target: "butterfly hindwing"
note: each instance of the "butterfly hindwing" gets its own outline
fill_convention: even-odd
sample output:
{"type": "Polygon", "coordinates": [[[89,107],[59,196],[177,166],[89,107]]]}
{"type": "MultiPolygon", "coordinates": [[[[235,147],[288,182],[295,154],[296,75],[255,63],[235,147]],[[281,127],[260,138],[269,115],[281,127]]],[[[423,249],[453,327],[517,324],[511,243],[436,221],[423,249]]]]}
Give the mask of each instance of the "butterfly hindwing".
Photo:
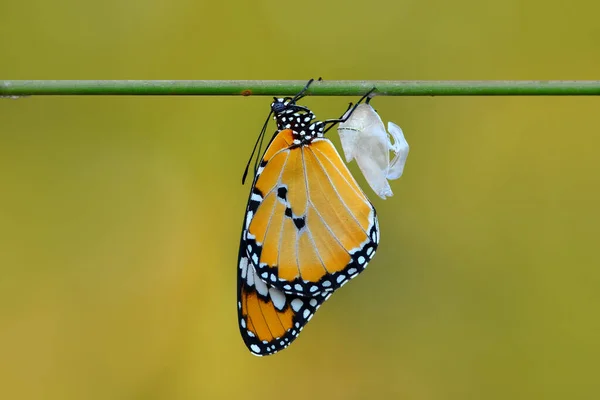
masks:
{"type": "Polygon", "coordinates": [[[240,331],[245,344],[252,353],[259,356],[269,355],[285,348],[295,340],[305,325],[312,317],[321,304],[331,295],[325,294],[309,298],[286,294],[280,290],[267,284],[257,276],[253,266],[244,255],[245,251],[241,247],[240,252],[241,256],[238,271],[238,314],[240,331]]]}

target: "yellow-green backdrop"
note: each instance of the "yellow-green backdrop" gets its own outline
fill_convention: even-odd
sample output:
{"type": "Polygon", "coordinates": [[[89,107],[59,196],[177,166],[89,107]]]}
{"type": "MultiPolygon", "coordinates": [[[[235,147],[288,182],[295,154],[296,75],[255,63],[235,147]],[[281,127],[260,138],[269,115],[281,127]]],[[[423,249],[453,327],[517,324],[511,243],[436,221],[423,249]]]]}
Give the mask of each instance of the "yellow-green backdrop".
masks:
{"type": "MultiPolygon", "coordinates": [[[[205,398],[278,399],[334,398],[473,399],[588,399],[599,395],[600,208],[600,97],[378,98],[373,102],[384,120],[393,120],[403,128],[411,147],[404,177],[393,183],[394,197],[383,202],[364,186],[380,215],[381,245],[368,270],[330,299],[289,349],[269,358],[251,357],[239,336],[236,312],[236,260],[241,223],[249,189],[239,183],[250,150],[268,110],[268,97],[42,97],[0,101],[0,399],[182,399],[205,398]]],[[[599,3],[592,1],[373,1],[369,2],[277,1],[28,1],[4,0],[0,5],[0,79],[304,79],[321,76],[326,79],[592,79],[600,77],[599,3]]],[[[304,101],[322,118],[336,117],[351,98],[322,97],[304,101]]],[[[350,169],[364,183],[354,163],[350,169]]]]}

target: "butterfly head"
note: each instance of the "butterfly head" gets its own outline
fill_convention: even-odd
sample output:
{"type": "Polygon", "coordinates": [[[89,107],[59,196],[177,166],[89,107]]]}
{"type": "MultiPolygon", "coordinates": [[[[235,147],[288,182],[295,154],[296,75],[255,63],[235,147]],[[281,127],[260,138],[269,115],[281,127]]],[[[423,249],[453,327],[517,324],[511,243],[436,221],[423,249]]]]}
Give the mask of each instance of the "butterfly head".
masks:
{"type": "Polygon", "coordinates": [[[287,97],[285,98],[277,98],[273,97],[274,100],[271,105],[271,109],[275,115],[276,116],[284,112],[292,102],[292,98],[287,97]]]}

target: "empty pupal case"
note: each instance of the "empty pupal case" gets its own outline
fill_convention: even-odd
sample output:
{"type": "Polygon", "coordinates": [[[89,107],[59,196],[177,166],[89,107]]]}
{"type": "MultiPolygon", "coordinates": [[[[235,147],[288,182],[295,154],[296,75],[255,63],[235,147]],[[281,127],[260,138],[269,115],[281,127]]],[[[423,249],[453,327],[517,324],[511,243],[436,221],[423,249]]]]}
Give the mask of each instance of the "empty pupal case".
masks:
{"type": "Polygon", "coordinates": [[[338,131],[346,161],[349,162],[355,159],[366,180],[377,195],[383,199],[394,195],[388,181],[400,178],[403,172],[409,150],[409,146],[400,127],[392,122],[388,122],[388,131],[386,131],[382,120],[375,110],[368,104],[363,103],[357,107],[346,122],[339,124],[338,131]],[[394,155],[390,162],[390,151],[394,155]]]}

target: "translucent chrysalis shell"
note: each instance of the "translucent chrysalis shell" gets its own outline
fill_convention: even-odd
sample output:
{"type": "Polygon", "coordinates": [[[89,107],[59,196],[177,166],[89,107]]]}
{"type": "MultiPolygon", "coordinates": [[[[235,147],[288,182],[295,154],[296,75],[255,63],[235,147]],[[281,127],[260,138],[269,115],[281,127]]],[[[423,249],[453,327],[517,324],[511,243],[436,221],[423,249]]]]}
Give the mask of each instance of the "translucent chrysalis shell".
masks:
{"type": "Polygon", "coordinates": [[[355,159],[361,171],[374,192],[383,199],[393,195],[388,180],[401,178],[409,151],[409,146],[400,127],[392,122],[388,122],[388,133],[385,129],[383,122],[375,110],[368,104],[363,103],[358,106],[347,121],[339,124],[338,131],[346,161],[349,162],[355,159]],[[390,151],[395,155],[390,162],[390,151]]]}

